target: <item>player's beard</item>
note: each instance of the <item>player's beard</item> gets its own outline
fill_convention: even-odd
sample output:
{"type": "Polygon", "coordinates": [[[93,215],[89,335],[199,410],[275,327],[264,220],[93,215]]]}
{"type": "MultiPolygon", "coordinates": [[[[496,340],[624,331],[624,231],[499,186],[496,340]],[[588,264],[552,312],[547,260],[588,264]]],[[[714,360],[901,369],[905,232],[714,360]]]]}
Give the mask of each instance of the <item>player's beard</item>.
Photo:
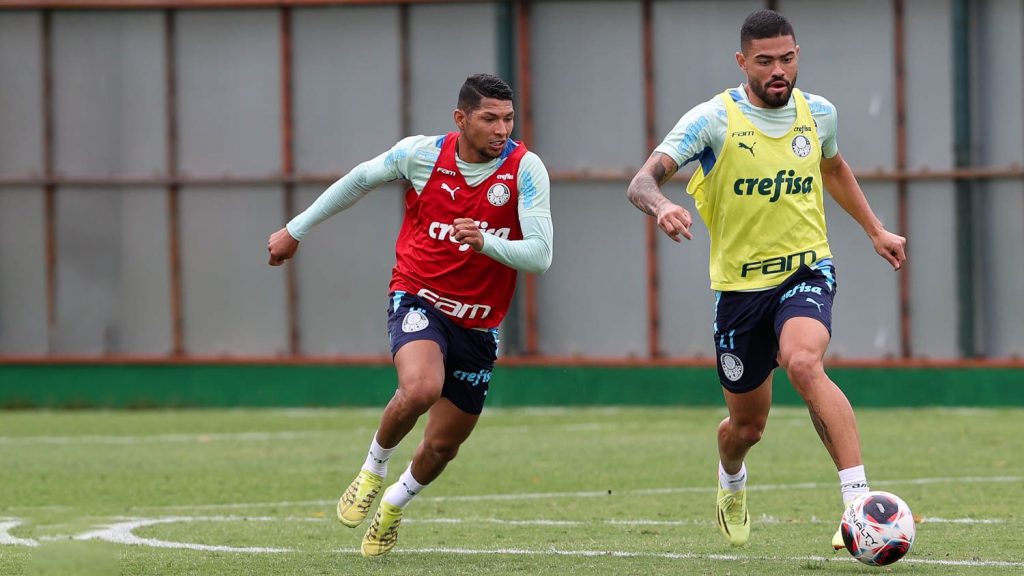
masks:
{"type": "Polygon", "coordinates": [[[501,151],[496,153],[487,146],[477,149],[478,154],[485,158],[489,160],[493,160],[499,158],[501,155],[501,151]]]}
{"type": "Polygon", "coordinates": [[[466,129],[462,129],[462,135],[458,142],[456,151],[460,158],[466,159],[462,154],[462,145],[470,149],[484,159],[483,162],[491,161],[500,157],[505,147],[497,151],[492,151],[488,145],[489,139],[484,139],[480,145],[475,140],[474,135],[470,134],[466,129]]]}
{"type": "Polygon", "coordinates": [[[476,148],[477,153],[488,161],[498,159],[501,155],[504,147],[496,151],[491,149],[489,145],[489,141],[485,141],[483,145],[476,148]]]}
{"type": "Polygon", "coordinates": [[[749,83],[756,95],[770,108],[780,108],[786,105],[789,100],[796,81],[796,76],[794,75],[792,82],[787,82],[788,86],[785,92],[777,94],[768,91],[770,84],[779,80],[774,78],[763,84],[749,83]]]}

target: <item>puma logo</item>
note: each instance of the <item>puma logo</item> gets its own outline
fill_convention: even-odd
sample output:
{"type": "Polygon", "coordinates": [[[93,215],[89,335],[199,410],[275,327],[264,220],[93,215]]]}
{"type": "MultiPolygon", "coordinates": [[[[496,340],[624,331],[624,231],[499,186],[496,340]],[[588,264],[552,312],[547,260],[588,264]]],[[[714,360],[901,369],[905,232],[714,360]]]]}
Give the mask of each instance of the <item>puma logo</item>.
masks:
{"type": "Polygon", "coordinates": [[[752,157],[756,157],[756,155],[753,148],[756,144],[756,142],[750,145],[747,145],[747,144],[743,142],[739,142],[738,144],[739,148],[747,150],[751,153],[752,157]]]}
{"type": "Polygon", "coordinates": [[[806,298],[806,301],[810,302],[816,305],[818,309],[818,310],[820,314],[822,305],[811,298],[807,297],[809,298],[806,298]]]}
{"type": "Polygon", "coordinates": [[[453,189],[446,183],[442,183],[441,186],[442,189],[450,193],[453,200],[455,199],[455,194],[460,188],[461,187],[457,186],[453,189]]]}
{"type": "Polygon", "coordinates": [[[407,483],[403,482],[402,485],[403,489],[406,491],[408,496],[411,497],[415,496],[419,493],[418,492],[410,489],[407,483]]]}

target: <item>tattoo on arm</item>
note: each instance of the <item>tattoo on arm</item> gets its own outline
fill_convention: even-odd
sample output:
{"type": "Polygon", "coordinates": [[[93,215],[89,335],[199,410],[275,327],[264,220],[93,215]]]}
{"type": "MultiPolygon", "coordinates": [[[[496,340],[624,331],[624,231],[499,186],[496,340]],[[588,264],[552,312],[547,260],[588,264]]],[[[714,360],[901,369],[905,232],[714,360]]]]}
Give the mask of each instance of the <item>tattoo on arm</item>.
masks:
{"type": "Polygon", "coordinates": [[[659,152],[654,152],[633,179],[627,190],[628,197],[632,204],[643,212],[651,216],[656,215],[657,207],[667,200],[660,188],[675,174],[677,168],[670,158],[659,152]]]}
{"type": "Polygon", "coordinates": [[[666,170],[662,162],[656,162],[653,166],[652,175],[656,182],[658,182],[659,187],[665,183],[666,179],[666,170]]]}

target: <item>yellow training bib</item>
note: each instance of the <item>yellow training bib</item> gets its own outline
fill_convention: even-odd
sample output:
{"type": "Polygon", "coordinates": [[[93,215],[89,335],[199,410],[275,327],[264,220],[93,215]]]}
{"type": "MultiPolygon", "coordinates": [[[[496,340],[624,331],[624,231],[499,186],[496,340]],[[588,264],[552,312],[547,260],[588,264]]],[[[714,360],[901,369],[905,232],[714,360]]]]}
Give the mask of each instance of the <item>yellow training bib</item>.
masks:
{"type": "Polygon", "coordinates": [[[778,138],[768,137],[744,116],[727,91],[721,95],[728,114],[727,133],[720,156],[707,175],[700,165],[686,188],[710,233],[710,276],[712,289],[726,291],[766,288],[780,284],[802,264],[812,265],[815,261],[832,256],[827,241],[820,167],[821,149],[814,121],[803,94],[795,88],[792,93],[798,114],[790,131],[778,138]]]}

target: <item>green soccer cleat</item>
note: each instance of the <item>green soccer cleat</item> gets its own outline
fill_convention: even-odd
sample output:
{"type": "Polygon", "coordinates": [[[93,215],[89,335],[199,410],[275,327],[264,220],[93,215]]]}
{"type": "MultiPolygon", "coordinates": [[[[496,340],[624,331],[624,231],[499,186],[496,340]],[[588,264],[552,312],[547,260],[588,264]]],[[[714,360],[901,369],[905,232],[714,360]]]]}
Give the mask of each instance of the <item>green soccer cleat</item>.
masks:
{"type": "Polygon", "coordinates": [[[381,490],[383,483],[383,478],[363,468],[338,500],[337,515],[341,523],[351,528],[357,527],[367,516],[370,509],[381,490]]]}
{"type": "Polygon", "coordinates": [[[832,537],[832,547],[836,550],[840,550],[845,548],[845,543],[842,534],[841,528],[840,527],[832,537]]]}
{"type": "Polygon", "coordinates": [[[397,541],[397,531],[401,522],[403,510],[383,500],[376,512],[370,525],[362,541],[361,552],[364,557],[380,556],[390,551],[395,545],[397,541]]]}
{"type": "Polygon", "coordinates": [[[717,500],[717,523],[721,532],[733,546],[742,546],[748,541],[750,530],[750,521],[746,505],[746,489],[735,492],[723,488],[719,488],[717,500]]]}

